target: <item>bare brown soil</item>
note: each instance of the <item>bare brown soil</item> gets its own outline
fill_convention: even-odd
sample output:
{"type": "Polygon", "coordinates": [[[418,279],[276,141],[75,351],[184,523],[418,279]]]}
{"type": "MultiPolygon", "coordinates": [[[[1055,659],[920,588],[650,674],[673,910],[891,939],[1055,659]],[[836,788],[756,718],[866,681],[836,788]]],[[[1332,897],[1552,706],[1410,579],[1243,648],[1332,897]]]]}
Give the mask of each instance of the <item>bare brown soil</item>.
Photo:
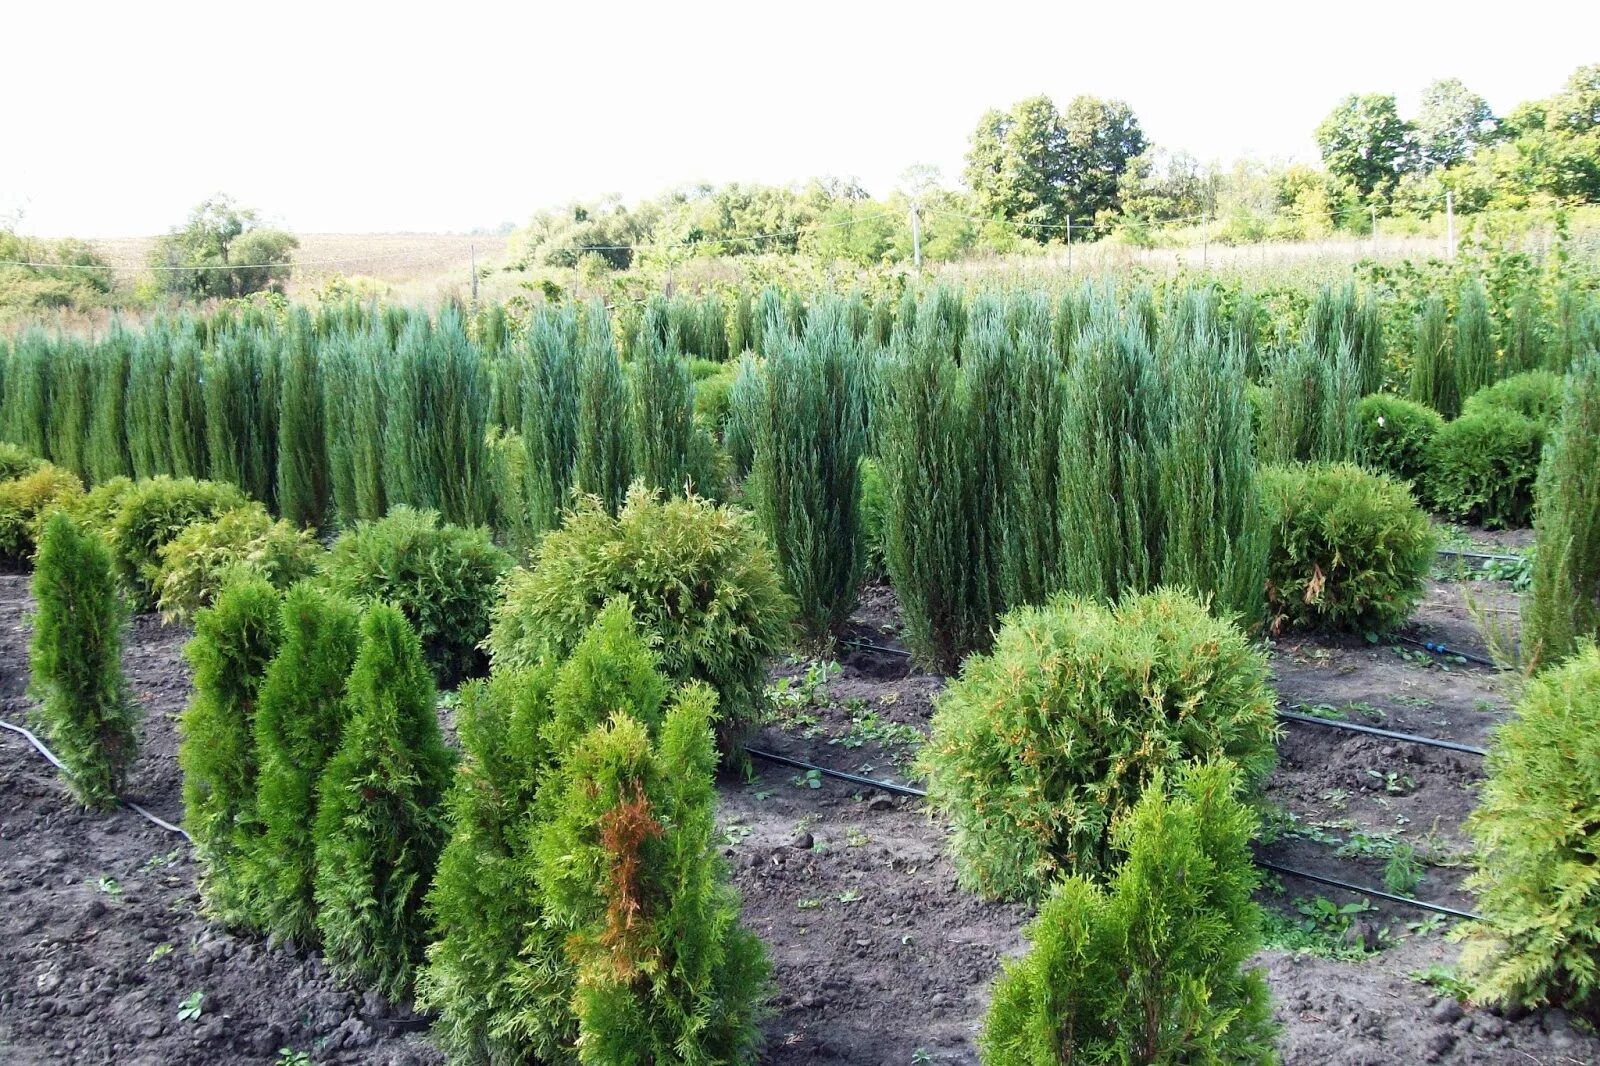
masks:
{"type": "MultiPolygon", "coordinates": [[[[335,983],[313,956],[215,929],[197,912],[196,868],[178,839],[130,814],[80,814],[46,763],[14,734],[0,735],[0,1063],[272,1063],[282,1047],[308,1051],[317,1063],[432,1063],[441,1061],[412,1018],[335,983]],[[196,990],[206,994],[199,1020],[179,1021],[178,1004],[196,990]]],[[[757,762],[749,779],[722,784],[721,845],[745,898],[745,920],[768,944],[779,989],[767,1027],[769,1063],[974,1063],[974,1034],[1000,961],[1023,949],[1024,906],[981,901],[957,886],[940,825],[918,802],[757,762]]],[[[1458,949],[1414,910],[1384,904],[1356,915],[1342,941],[1354,958],[1342,961],[1274,947],[1259,954],[1273,990],[1286,1063],[1582,1063],[1600,1061],[1600,1040],[1576,1031],[1560,1012],[1511,1018],[1461,1005],[1411,976],[1452,961],[1458,949]]],[[[1476,758],[1303,725],[1286,726],[1267,798],[1296,817],[1261,853],[1286,865],[1380,886],[1384,864],[1370,842],[1407,841],[1432,862],[1415,891],[1422,898],[1470,909],[1459,887],[1466,843],[1460,829],[1481,773],[1476,758]]],[[[1290,637],[1273,647],[1273,672],[1285,706],[1481,745],[1510,706],[1505,680],[1492,671],[1364,642],[1290,637]]],[[[832,767],[905,782],[912,730],[925,730],[943,679],[918,672],[893,652],[847,649],[835,672],[797,661],[774,665],[774,681],[784,695],[756,745],[832,767]]],[[[146,744],[130,787],[131,796],[169,819],[181,813],[174,722],[190,691],[181,630],[140,617],[129,634],[125,668],[146,715],[146,744]]],[[[0,575],[0,718],[26,717],[27,580],[0,575]]],[[[1457,584],[1432,585],[1415,631],[1469,649],[1480,648],[1457,584]]],[[[1286,876],[1263,889],[1263,903],[1290,922],[1317,896],[1345,904],[1361,898],[1286,876]]],[[[869,589],[856,620],[857,638],[896,648],[894,599],[883,589],[869,589]]],[[[1477,581],[1474,599],[1515,600],[1506,587],[1477,581]]]]}

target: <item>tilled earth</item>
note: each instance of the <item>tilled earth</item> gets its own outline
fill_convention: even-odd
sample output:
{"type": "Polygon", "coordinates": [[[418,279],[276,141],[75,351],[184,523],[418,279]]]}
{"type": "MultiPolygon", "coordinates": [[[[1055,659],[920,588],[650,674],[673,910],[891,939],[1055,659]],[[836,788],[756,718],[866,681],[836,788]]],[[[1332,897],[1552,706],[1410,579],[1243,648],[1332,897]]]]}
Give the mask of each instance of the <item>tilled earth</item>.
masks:
{"type": "MultiPolygon", "coordinates": [[[[47,763],[14,733],[0,730],[0,1063],[274,1063],[284,1047],[322,1063],[440,1063],[417,1017],[337,984],[311,953],[216,929],[198,913],[197,868],[180,839],[125,811],[105,816],[79,813],[47,763]],[[180,1020],[180,1005],[199,992],[200,1017],[180,1020]]],[[[774,1064],[976,1062],[973,1039],[1000,961],[1022,950],[1026,908],[982,901],[958,887],[939,823],[915,801],[757,761],[748,780],[731,776],[722,785],[721,845],[745,898],[744,919],[768,944],[779,989],[768,1021],[766,1061],[774,1064]]],[[[1348,913],[1309,938],[1343,958],[1315,956],[1281,937],[1257,958],[1269,975],[1286,1063],[1584,1063],[1600,1061],[1600,1040],[1577,1031],[1560,1011],[1514,1018],[1467,1008],[1413,976],[1449,966],[1458,950],[1418,911],[1387,905],[1348,913]]],[[[1467,843],[1460,829],[1480,777],[1478,758],[1310,725],[1287,724],[1267,797],[1286,813],[1261,855],[1288,867],[1378,886],[1396,845],[1409,846],[1426,862],[1415,896],[1467,910],[1472,900],[1458,890],[1467,843]]],[[[1287,638],[1273,648],[1274,676],[1286,708],[1481,746],[1510,706],[1500,678],[1489,670],[1365,643],[1287,638]]],[[[872,777],[904,782],[915,735],[925,729],[943,679],[913,671],[894,650],[852,649],[832,671],[797,661],[776,665],[777,709],[756,747],[872,777]]],[[[145,742],[129,797],[174,822],[181,812],[174,722],[190,693],[182,630],[140,617],[129,632],[124,667],[145,714],[145,742]]],[[[0,574],[0,718],[26,720],[27,578],[0,574]]],[[[1262,891],[1276,928],[1296,935],[1320,904],[1361,904],[1362,897],[1284,875],[1262,891]]],[[[1414,634],[1481,651],[1459,585],[1431,586],[1414,634]]],[[[870,588],[856,619],[859,640],[898,649],[892,595],[870,588]]],[[[1471,587],[1477,602],[1515,602],[1508,589],[1481,581],[1471,587]]]]}

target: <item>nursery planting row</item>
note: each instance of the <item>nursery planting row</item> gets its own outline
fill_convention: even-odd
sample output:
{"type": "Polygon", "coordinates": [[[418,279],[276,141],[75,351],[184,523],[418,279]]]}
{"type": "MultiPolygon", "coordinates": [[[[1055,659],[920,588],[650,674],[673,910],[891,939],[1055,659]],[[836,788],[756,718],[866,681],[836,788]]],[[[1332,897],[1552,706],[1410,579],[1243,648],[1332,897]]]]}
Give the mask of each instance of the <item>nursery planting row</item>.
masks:
{"type": "Polygon", "coordinates": [[[653,303],[616,321],[605,308],[540,310],[527,321],[357,308],[228,312],[83,342],[37,332],[14,342],[0,378],[0,552],[35,569],[34,682],[42,728],[85,805],[114,803],[139,733],[117,659],[128,607],[193,620],[194,699],[181,720],[185,826],[195,839],[207,912],[227,926],[319,946],[340,978],[432,1013],[439,1042],[460,1062],[743,1062],[755,1056],[771,971],[714,846],[714,773],[765,718],[768,665],[786,650],[823,651],[842,637],[866,573],[885,575],[903,611],[903,639],[918,662],[950,676],[917,764],[965,889],[1038,907],[1029,952],[998,977],[979,1049],[989,1063],[1192,1057],[1269,1061],[1274,1037],[1266,984],[1247,964],[1261,941],[1254,800],[1276,758],[1276,707],[1259,638],[1312,629],[1377,637],[1405,625],[1422,596],[1438,536],[1423,506],[1485,524],[1534,524],[1533,582],[1515,654],[1535,679],[1495,748],[1475,834],[1480,911],[1466,970],[1484,1001],[1593,1010],[1597,997],[1592,819],[1556,835],[1530,831],[1554,811],[1593,810],[1600,623],[1600,352],[1564,351],[1539,302],[1521,347],[1506,346],[1482,281],[1470,279],[1397,330],[1393,294],[1347,286],[1305,295],[1297,326],[1267,334],[1270,301],[1207,287],[963,294],[946,289],[871,303],[859,296],[653,303]],[[1402,399],[1423,395],[1443,375],[1454,381],[1460,412],[1402,399]],[[435,714],[444,687],[460,750],[444,743],[435,714]]]}

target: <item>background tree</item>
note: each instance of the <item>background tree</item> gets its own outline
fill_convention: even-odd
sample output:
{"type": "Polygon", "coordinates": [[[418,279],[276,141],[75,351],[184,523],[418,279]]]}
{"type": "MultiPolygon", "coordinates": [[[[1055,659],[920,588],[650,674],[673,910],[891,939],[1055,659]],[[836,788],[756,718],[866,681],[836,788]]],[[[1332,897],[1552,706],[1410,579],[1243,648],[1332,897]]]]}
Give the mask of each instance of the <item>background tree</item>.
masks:
{"type": "Polygon", "coordinates": [[[1486,101],[1455,78],[1437,80],[1424,91],[1421,109],[1415,122],[1416,145],[1421,166],[1427,170],[1452,166],[1467,159],[1477,148],[1487,142],[1497,130],[1498,122],[1486,101]]]}
{"type": "Polygon", "coordinates": [[[1350,182],[1362,197],[1388,199],[1403,174],[1412,169],[1415,149],[1411,125],[1401,119],[1393,95],[1373,94],[1351,95],[1344,99],[1316,129],[1316,138],[1324,165],[1333,174],[1350,182]]]}
{"type": "MultiPolygon", "coordinates": [[[[1119,203],[1118,182],[1130,161],[1145,150],[1147,143],[1136,116],[1125,102],[1080,95],[1061,113],[1046,95],[1023,99],[1008,112],[991,111],[984,115],[971,138],[966,178],[982,214],[1045,226],[1064,226],[1069,216],[1087,221],[1100,212],[1115,210],[1119,203]]],[[[1046,232],[1041,239],[1064,239],[1064,233],[1046,232]]]]}
{"type": "Polygon", "coordinates": [[[198,299],[237,297],[264,290],[281,291],[290,275],[293,251],[298,247],[298,239],[284,231],[262,227],[256,211],[240,208],[228,197],[220,194],[198,205],[185,224],[159,240],[150,253],[150,264],[164,289],[177,297],[198,299]]]}
{"type": "Polygon", "coordinates": [[[1210,179],[1193,156],[1184,152],[1172,152],[1159,148],[1150,148],[1130,160],[1118,180],[1118,197],[1122,213],[1127,217],[1150,221],[1165,221],[1191,218],[1208,210],[1210,206],[1210,179]]]}

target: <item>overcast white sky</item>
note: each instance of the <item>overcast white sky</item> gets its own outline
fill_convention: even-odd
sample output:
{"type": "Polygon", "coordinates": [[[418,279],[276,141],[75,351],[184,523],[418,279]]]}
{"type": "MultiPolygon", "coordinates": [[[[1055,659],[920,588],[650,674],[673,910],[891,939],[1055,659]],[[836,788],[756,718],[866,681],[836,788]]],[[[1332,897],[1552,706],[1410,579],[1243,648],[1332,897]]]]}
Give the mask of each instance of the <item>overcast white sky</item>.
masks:
{"type": "Polygon", "coordinates": [[[1575,0],[1486,4],[1221,2],[1090,5],[994,0],[952,6],[861,1],[542,4],[199,3],[41,3],[7,0],[0,14],[6,56],[0,81],[0,216],[22,210],[22,230],[44,236],[124,236],[164,232],[204,197],[221,190],[298,232],[456,231],[526,219],[535,209],[615,191],[632,200],[686,181],[788,181],[821,174],[859,177],[874,194],[888,191],[909,164],[933,163],[958,182],[968,135],[984,109],[1044,91],[1062,105],[1080,92],[1127,99],[1155,142],[1226,162],[1242,155],[1314,158],[1313,127],[1349,91],[1396,92],[1407,111],[1432,79],[1459,75],[1498,111],[1555,91],[1577,65],[1600,61],[1600,2],[1575,0]]]}

